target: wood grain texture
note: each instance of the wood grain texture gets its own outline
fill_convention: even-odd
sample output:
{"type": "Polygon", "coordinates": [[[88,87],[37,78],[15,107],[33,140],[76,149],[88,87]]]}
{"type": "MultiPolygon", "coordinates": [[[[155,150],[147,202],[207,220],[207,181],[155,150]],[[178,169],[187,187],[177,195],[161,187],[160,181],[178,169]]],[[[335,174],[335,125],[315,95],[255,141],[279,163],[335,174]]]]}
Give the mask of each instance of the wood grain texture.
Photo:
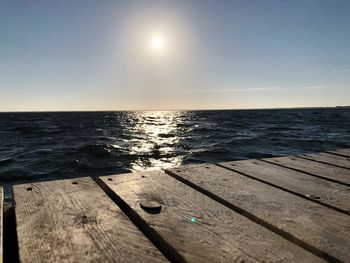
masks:
{"type": "Polygon", "coordinates": [[[331,261],[335,259],[346,262],[350,260],[350,217],[338,212],[289,193],[274,187],[249,178],[245,176],[229,170],[213,165],[206,164],[202,165],[196,165],[184,166],[172,169],[166,171],[186,180],[189,184],[193,184],[239,208],[257,217],[257,221],[263,221],[276,227],[287,234],[281,233],[282,235],[291,240],[317,254],[331,261]]]}
{"type": "Polygon", "coordinates": [[[340,149],[338,150],[328,151],[329,153],[333,153],[333,154],[342,156],[350,158],[350,149],[340,149]]]}
{"type": "Polygon", "coordinates": [[[20,262],[126,262],[163,262],[167,261],[156,248],[136,227],[91,178],[86,177],[76,179],[53,181],[31,184],[17,185],[13,187],[14,193],[15,210],[19,248],[20,262]]]}
{"type": "Polygon", "coordinates": [[[315,154],[309,154],[301,155],[300,157],[319,162],[326,164],[332,165],[345,168],[348,169],[350,169],[350,158],[339,156],[327,153],[317,153],[315,154]]]}
{"type": "Polygon", "coordinates": [[[4,187],[0,186],[0,263],[4,262],[3,261],[3,208],[4,210],[3,205],[4,200],[3,195],[3,188],[4,187]]]}
{"type": "Polygon", "coordinates": [[[259,160],[248,160],[244,161],[240,161],[221,163],[220,165],[245,174],[257,179],[284,189],[319,203],[333,208],[344,213],[350,214],[350,200],[349,187],[341,184],[331,182],[289,169],[285,168],[259,160]]]}
{"type": "Polygon", "coordinates": [[[102,184],[107,187],[126,203],[129,209],[135,213],[150,227],[159,234],[164,240],[178,251],[187,262],[318,262],[323,260],[274,233],[226,207],[179,181],[159,171],[137,173],[117,175],[100,178],[102,184]],[[162,206],[160,213],[153,214],[141,209],[140,202],[145,201],[157,201],[162,206]]]}
{"type": "Polygon", "coordinates": [[[266,161],[294,169],[321,177],[332,180],[349,185],[350,187],[350,170],[337,167],[320,163],[291,156],[292,157],[283,157],[264,159],[266,161]]]}

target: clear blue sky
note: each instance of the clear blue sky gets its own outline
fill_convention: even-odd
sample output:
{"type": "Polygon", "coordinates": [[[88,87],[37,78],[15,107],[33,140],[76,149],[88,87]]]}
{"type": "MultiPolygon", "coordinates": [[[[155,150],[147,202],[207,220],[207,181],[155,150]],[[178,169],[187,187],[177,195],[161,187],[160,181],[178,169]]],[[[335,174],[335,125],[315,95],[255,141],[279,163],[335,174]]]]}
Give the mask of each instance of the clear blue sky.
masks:
{"type": "Polygon", "coordinates": [[[140,1],[97,1],[1,0],[0,8],[0,111],[25,110],[94,110],[252,108],[350,105],[350,0],[280,0],[222,1],[218,0],[140,1]],[[153,44],[154,37],[160,38],[161,48],[156,48],[153,44]]]}

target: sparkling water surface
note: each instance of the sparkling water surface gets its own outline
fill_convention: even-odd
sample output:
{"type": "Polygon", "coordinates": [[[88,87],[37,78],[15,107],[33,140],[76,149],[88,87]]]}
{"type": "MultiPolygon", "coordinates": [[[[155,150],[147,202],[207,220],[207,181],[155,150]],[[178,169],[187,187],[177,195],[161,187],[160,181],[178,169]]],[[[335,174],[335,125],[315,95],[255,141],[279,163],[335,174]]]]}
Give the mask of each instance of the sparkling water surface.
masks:
{"type": "Polygon", "coordinates": [[[298,154],[350,147],[350,108],[330,108],[326,109],[251,110],[209,111],[148,111],[126,112],[64,112],[42,113],[0,113],[0,183],[5,184],[85,176],[95,176],[142,170],[168,168],[184,164],[207,162],[217,162],[298,154]]]}

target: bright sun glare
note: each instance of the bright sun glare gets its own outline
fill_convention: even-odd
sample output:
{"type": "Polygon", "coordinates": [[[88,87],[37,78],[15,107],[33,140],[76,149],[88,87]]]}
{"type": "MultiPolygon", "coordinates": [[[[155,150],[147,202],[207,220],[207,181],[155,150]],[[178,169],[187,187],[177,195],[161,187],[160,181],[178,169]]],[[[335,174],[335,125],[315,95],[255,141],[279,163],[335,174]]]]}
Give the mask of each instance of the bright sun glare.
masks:
{"type": "Polygon", "coordinates": [[[151,46],[155,49],[160,49],[162,48],[164,44],[164,40],[161,36],[157,35],[156,35],[152,37],[151,42],[151,46]]]}

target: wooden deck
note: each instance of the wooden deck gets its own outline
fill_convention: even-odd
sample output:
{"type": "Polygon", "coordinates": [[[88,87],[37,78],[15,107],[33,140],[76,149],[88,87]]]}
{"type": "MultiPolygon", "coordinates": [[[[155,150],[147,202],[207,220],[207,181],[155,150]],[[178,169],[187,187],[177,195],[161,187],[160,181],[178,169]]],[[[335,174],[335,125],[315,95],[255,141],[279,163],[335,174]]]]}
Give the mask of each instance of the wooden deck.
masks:
{"type": "MultiPolygon", "coordinates": [[[[13,233],[17,243],[12,252],[0,251],[0,260],[7,262],[193,262],[350,262],[350,148],[323,153],[263,159],[183,166],[163,171],[150,171],[104,176],[94,180],[89,177],[24,184],[13,186],[13,219],[16,223],[13,233]]],[[[2,211],[2,188],[0,188],[0,208],[2,211]]],[[[6,247],[7,239],[5,234],[4,242],[0,241],[6,247]]],[[[3,233],[1,216],[0,224],[2,237],[3,233]]]]}

